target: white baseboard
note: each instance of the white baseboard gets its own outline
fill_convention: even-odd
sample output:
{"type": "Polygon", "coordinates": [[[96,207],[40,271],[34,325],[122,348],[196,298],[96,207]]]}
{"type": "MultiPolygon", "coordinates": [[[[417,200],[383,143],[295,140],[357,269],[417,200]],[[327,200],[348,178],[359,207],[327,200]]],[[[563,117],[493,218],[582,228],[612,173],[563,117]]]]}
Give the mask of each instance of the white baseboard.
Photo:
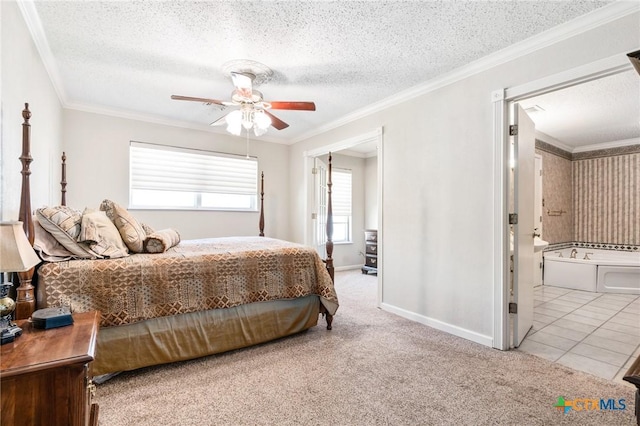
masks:
{"type": "Polygon", "coordinates": [[[362,268],[363,264],[360,264],[356,265],[351,265],[335,267],[335,271],[340,271],[353,270],[362,268]]]}
{"type": "Polygon", "coordinates": [[[405,310],[385,303],[381,303],[380,306],[383,310],[393,313],[402,317],[431,327],[448,333],[492,348],[493,342],[493,338],[490,336],[484,335],[456,326],[428,317],[405,310]]]}

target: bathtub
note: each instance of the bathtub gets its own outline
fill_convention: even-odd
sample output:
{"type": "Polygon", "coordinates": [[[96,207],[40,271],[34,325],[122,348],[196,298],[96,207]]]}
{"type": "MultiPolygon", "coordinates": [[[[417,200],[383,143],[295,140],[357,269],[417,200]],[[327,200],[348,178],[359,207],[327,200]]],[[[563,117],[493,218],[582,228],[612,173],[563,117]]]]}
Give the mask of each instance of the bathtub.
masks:
{"type": "Polygon", "coordinates": [[[640,294],[640,253],[608,250],[577,248],[576,259],[569,258],[572,248],[566,248],[561,250],[551,250],[544,252],[543,284],[553,286],[593,292],[612,293],[640,294]],[[584,259],[586,254],[589,259],[584,259]]]}

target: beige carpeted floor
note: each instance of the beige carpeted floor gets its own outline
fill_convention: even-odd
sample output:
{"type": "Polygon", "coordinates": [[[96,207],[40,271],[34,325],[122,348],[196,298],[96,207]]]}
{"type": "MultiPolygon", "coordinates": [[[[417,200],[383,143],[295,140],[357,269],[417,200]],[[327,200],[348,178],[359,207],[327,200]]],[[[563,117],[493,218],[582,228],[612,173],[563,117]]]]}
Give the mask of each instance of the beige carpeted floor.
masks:
{"type": "MultiPolygon", "coordinates": [[[[483,425],[495,424],[516,425],[635,425],[633,410],[634,388],[618,384],[576,371],[518,351],[502,352],[441,332],[382,311],[375,307],[377,290],[375,277],[361,275],[359,271],[337,273],[336,285],[341,304],[331,332],[319,326],[301,334],[259,346],[201,359],[124,373],[98,386],[96,399],[100,406],[100,424],[104,426],[131,425],[483,425]],[[626,400],[626,411],[570,411],[567,415],[553,407],[560,395],[569,400],[580,398],[626,400]]],[[[386,285],[403,285],[388,281],[386,285]]]]}

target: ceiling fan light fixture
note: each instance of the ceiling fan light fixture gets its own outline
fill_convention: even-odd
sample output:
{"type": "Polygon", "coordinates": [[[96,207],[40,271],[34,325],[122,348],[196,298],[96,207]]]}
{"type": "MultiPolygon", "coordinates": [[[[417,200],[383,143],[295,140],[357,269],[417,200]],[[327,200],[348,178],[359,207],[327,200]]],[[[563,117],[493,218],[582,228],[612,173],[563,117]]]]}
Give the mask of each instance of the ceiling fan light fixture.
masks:
{"type": "Polygon", "coordinates": [[[257,126],[254,126],[254,135],[258,137],[263,135],[267,133],[267,129],[266,128],[264,129],[257,126]]]}
{"type": "Polygon", "coordinates": [[[251,129],[253,127],[254,123],[254,118],[253,109],[250,107],[246,106],[242,108],[241,113],[241,119],[242,127],[243,127],[247,130],[251,129]]]}
{"type": "Polygon", "coordinates": [[[230,133],[237,136],[241,135],[242,127],[242,114],[240,110],[236,110],[231,112],[227,115],[225,119],[227,124],[226,130],[230,133]]]}
{"type": "Polygon", "coordinates": [[[314,102],[288,101],[274,101],[270,102],[264,101],[263,94],[254,87],[270,80],[274,72],[264,65],[251,60],[234,60],[224,64],[223,69],[224,73],[230,76],[235,87],[231,94],[231,100],[227,101],[214,99],[177,95],[172,95],[171,98],[177,100],[195,101],[218,105],[221,109],[228,106],[239,108],[224,116],[219,118],[209,125],[213,126],[226,124],[228,133],[239,136],[244,128],[247,132],[252,129],[257,136],[265,134],[271,126],[278,130],[283,130],[290,125],[269,112],[268,109],[287,110],[316,111],[314,102]]]}
{"type": "Polygon", "coordinates": [[[258,128],[262,129],[266,132],[270,125],[271,127],[272,122],[271,118],[266,114],[265,114],[263,110],[257,109],[256,109],[254,113],[254,117],[255,127],[258,128]]]}

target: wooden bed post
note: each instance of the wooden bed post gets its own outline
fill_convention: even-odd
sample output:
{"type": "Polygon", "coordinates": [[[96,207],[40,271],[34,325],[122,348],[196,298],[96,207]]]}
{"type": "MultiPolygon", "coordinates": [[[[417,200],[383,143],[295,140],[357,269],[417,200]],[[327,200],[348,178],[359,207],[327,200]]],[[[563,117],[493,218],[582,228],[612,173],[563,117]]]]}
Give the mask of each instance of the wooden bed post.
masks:
{"type": "Polygon", "coordinates": [[[264,172],[262,172],[261,175],[261,189],[260,212],[259,227],[260,231],[259,236],[264,237],[264,172]]]}
{"type": "MultiPolygon", "coordinates": [[[[335,274],[332,255],[334,246],[332,239],[333,233],[332,193],[332,157],[329,151],[328,164],[327,191],[327,206],[326,229],[326,234],[327,238],[326,245],[326,257],[325,261],[327,270],[331,278],[332,282],[335,282],[335,274]]],[[[321,303],[321,313],[325,316],[327,324],[327,330],[332,330],[332,325],[333,315],[328,313],[321,303]]]]}
{"type": "Polygon", "coordinates": [[[61,183],[61,204],[62,206],[66,206],[66,188],[67,184],[66,177],[66,154],[64,151],[61,158],[62,163],[61,167],[62,173],[61,180],[60,185],[61,183]]]}
{"type": "Polygon", "coordinates": [[[334,246],[332,239],[333,233],[333,224],[332,201],[332,158],[331,153],[329,153],[328,162],[328,172],[327,189],[328,193],[327,204],[327,213],[326,234],[327,238],[326,247],[326,252],[327,256],[326,261],[326,267],[331,277],[332,281],[334,281],[334,267],[332,258],[334,246]]]}
{"type": "MultiPolygon", "coordinates": [[[[23,129],[22,153],[19,158],[22,164],[22,179],[21,196],[19,212],[19,219],[23,224],[23,228],[29,242],[33,247],[34,239],[34,226],[32,218],[30,195],[30,184],[29,177],[31,173],[29,167],[33,159],[30,154],[30,127],[29,120],[31,116],[28,103],[25,103],[25,109],[21,112],[24,120],[22,125],[23,129]]],[[[35,268],[32,268],[28,271],[17,273],[20,284],[16,291],[16,300],[15,319],[24,319],[29,318],[35,309],[34,287],[31,283],[35,268]]]]}

